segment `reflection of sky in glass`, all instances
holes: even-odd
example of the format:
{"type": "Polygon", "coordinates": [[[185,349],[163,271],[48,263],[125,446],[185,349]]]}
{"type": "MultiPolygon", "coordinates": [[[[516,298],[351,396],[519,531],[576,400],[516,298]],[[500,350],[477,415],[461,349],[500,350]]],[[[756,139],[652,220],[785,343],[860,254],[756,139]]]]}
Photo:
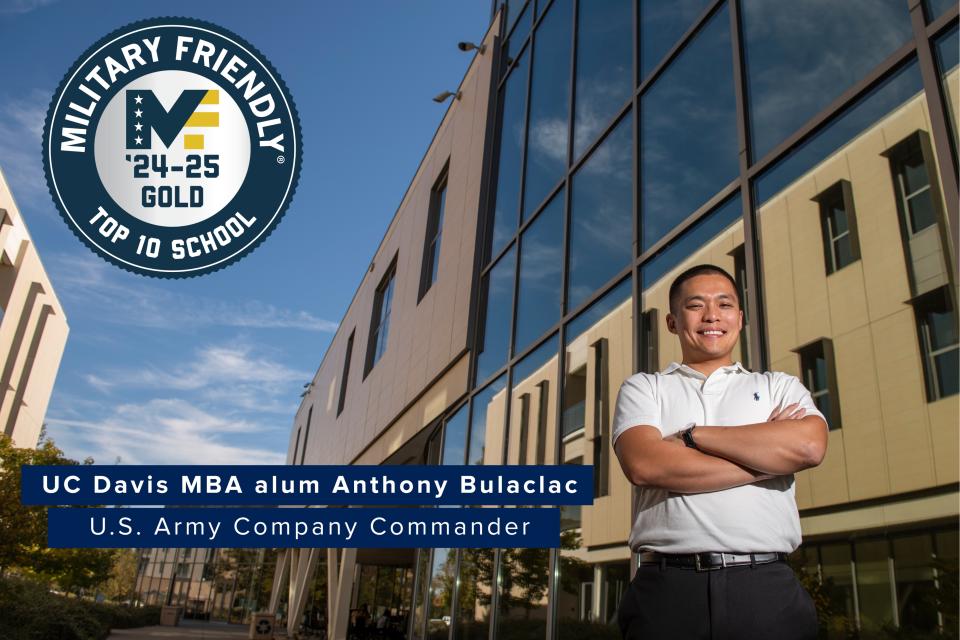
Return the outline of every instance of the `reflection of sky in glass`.
{"type": "Polygon", "coordinates": [[[486,315],[484,327],[484,341],[482,350],[477,359],[477,381],[481,382],[506,362],[509,344],[512,301],[516,256],[515,248],[511,248],[509,252],[493,267],[487,277],[488,289],[486,315]]]}
{"type": "Polygon", "coordinates": [[[562,263],[562,244],[564,191],[561,190],[523,233],[521,237],[521,252],[517,309],[516,333],[513,353],[519,353],[558,320],[561,314],[560,303],[562,263]]]}
{"type": "Polygon", "coordinates": [[[743,23],[748,102],[754,160],[761,158],[912,37],[912,33],[907,4],[901,0],[807,0],[803,2],[772,2],[768,0],[743,0],[741,14],[743,23]]]}
{"type": "Polygon", "coordinates": [[[956,0],[925,0],[927,15],[930,19],[927,21],[931,22],[950,9],[956,6],[956,0]]]}
{"type": "Polygon", "coordinates": [[[641,81],[653,70],[677,41],[693,24],[695,20],[705,9],[710,0],[676,0],[668,2],[661,0],[639,0],[640,22],[640,77],[641,81]]]}
{"type": "Polygon", "coordinates": [[[443,439],[443,450],[441,460],[442,465],[459,465],[464,463],[467,431],[467,409],[465,405],[446,421],[443,439]]]}
{"type": "Polygon", "coordinates": [[[836,118],[825,128],[759,177],[754,185],[756,206],[760,206],[813,166],[827,157],[875,122],[922,90],[922,83],[917,63],[913,62],[899,71],[870,93],[855,103],[836,118]]]}
{"type": "MultiPolygon", "coordinates": [[[[531,353],[525,357],[513,367],[513,387],[515,388],[539,370],[552,358],[556,356],[557,352],[557,348],[556,333],[551,338],[547,340],[531,353]]],[[[548,377],[544,375],[543,378],[548,377]]]]}
{"type": "Polygon", "coordinates": [[[593,153],[573,177],[571,199],[570,256],[567,309],[574,309],[592,293],[628,264],[632,253],[633,222],[632,141],[632,116],[628,114],[593,153]]]}
{"type": "Polygon", "coordinates": [[[725,7],[712,17],[703,29],[641,97],[641,218],[643,225],[643,248],[647,249],[738,175],[736,108],[733,90],[732,61],[728,14],[725,7]]]}
{"type": "Polygon", "coordinates": [[[947,86],[946,76],[957,68],[960,56],[960,39],[958,39],[958,28],[954,27],[938,39],[935,44],[935,48],[938,66],[943,79],[944,88],[949,97],[947,110],[950,118],[955,141],[958,141],[957,116],[953,109],[953,105],[957,95],[951,95],[957,93],[958,81],[955,77],[952,84],[947,86]]]}
{"type": "Polygon", "coordinates": [[[667,273],[682,263],[730,226],[741,218],[741,201],[739,193],[699,221],[679,238],[672,242],[641,268],[642,286],[644,290],[650,288],[667,273]]]}
{"type": "Polygon", "coordinates": [[[524,133],[524,123],[526,94],[528,49],[524,53],[504,85],[504,94],[496,201],[492,230],[491,256],[495,256],[516,230],[518,223],[519,191],[521,156],[524,133]]]}
{"type": "Polygon", "coordinates": [[[628,277],[579,315],[567,325],[566,338],[566,344],[568,345],[632,296],[632,280],[628,277]]]}
{"type": "Polygon", "coordinates": [[[574,136],[574,157],[578,158],[594,140],[630,96],[632,85],[632,29],[633,11],[632,2],[625,0],[607,0],[602,2],[583,2],[579,3],[574,136]]]}
{"type": "Polygon", "coordinates": [[[516,30],[510,35],[504,51],[508,65],[515,54],[519,51],[531,29],[532,23],[532,9],[530,9],[531,1],[524,9],[522,14],[518,20],[516,30]]]}
{"type": "Polygon", "coordinates": [[[572,36],[572,0],[555,0],[536,30],[532,73],[524,197],[524,218],[528,217],[542,202],[561,177],[566,167],[570,84],[570,51],[572,36]]]}
{"type": "MultiPolygon", "coordinates": [[[[472,407],[472,425],[467,460],[467,464],[476,465],[482,464],[484,457],[485,439],[487,428],[487,413],[488,407],[496,395],[504,391],[506,384],[506,374],[498,378],[485,389],[474,397],[472,407]]],[[[491,443],[491,446],[497,447],[503,443],[491,443]]]]}

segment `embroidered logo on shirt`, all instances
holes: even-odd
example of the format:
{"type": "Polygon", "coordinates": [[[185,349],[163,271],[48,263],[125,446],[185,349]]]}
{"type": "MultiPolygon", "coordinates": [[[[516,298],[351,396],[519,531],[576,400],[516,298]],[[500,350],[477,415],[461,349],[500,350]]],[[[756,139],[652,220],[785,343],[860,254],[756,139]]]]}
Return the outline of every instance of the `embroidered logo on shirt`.
{"type": "Polygon", "coordinates": [[[754,392],[753,396],[755,401],[759,401],[760,399],[760,395],[758,392],[754,392]]]}

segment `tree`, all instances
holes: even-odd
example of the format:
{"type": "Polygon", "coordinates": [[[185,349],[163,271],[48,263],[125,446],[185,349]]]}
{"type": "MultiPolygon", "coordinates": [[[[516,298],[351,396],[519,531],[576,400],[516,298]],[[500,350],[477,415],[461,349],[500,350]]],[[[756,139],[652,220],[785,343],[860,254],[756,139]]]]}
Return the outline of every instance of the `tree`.
{"type": "MultiPolygon", "coordinates": [[[[97,549],[47,549],[47,516],[45,507],[21,505],[21,465],[51,465],[62,466],[79,465],[77,461],[66,458],[52,440],[46,438],[34,449],[14,447],[10,437],[3,434],[0,438],[0,576],[11,570],[50,582],[54,582],[64,590],[75,591],[93,587],[105,581],[110,573],[114,551],[97,549]]],[[[83,464],[92,464],[93,460],[89,458],[83,464]]]]}
{"type": "Polygon", "coordinates": [[[137,549],[120,549],[115,554],[109,577],[100,588],[109,599],[120,601],[132,600],[134,593],[138,571],[140,554],[137,549]]]}

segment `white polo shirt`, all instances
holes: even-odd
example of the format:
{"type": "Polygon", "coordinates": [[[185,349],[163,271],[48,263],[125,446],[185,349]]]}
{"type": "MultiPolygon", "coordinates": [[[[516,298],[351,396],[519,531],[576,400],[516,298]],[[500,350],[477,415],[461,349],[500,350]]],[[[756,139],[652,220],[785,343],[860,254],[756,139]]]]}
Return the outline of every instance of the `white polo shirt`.
{"type": "MultiPolygon", "coordinates": [[[[720,552],[792,552],[801,542],[800,523],[794,496],[794,478],[792,474],[725,490],[695,494],[680,494],[653,488],[638,488],[635,504],[636,517],[629,540],[630,548],[669,553],[720,552]]],[[[626,380],[619,391],[614,419],[613,442],[628,428],[641,425],[655,426],[666,438],[690,424],[733,427],[767,421],[774,407],[798,403],[810,415],[823,416],[817,409],[809,392],[796,377],[780,372],[752,373],[738,363],[717,369],[709,377],[685,365],[673,363],[657,374],[639,373],[626,380]]]]}

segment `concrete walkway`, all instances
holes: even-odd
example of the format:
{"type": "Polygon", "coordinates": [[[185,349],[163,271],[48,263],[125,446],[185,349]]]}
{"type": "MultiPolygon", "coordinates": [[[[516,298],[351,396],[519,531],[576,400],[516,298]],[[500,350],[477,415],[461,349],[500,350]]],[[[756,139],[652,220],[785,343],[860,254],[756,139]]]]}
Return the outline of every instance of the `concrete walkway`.
{"type": "Polygon", "coordinates": [[[200,622],[184,620],[177,627],[163,626],[155,626],[132,629],[117,629],[112,631],[108,640],[157,640],[180,639],[203,640],[231,640],[243,638],[248,638],[249,626],[212,622],[200,622]]]}

